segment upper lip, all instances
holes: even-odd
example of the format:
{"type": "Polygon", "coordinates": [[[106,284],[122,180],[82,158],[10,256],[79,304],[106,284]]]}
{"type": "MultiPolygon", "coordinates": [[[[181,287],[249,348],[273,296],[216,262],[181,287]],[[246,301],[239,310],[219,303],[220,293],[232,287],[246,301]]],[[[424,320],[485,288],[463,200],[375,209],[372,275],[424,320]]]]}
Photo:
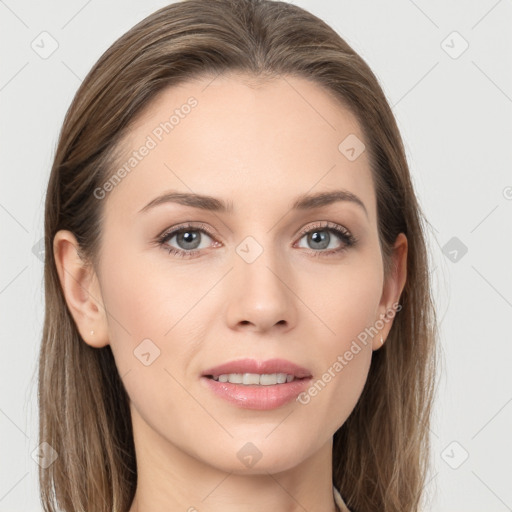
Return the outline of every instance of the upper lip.
{"type": "Polygon", "coordinates": [[[207,376],[217,377],[223,374],[241,373],[264,374],[284,373],[299,378],[311,377],[311,372],[307,369],[284,359],[275,359],[260,361],[253,359],[241,359],[228,362],[208,369],[201,374],[207,376]]]}

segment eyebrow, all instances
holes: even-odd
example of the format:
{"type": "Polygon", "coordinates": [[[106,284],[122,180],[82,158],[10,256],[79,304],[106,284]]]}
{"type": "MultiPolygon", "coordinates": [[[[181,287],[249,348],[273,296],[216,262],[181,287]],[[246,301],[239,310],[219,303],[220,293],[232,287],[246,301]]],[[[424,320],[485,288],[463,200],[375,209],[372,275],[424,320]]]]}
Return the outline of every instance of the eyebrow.
{"type": "MultiPolygon", "coordinates": [[[[232,213],[234,209],[232,200],[226,201],[210,196],[192,193],[170,191],[154,199],[141,209],[139,213],[145,212],[157,206],[168,203],[176,203],[205,210],[223,213],[232,213]]],[[[292,209],[297,210],[309,210],[325,206],[344,201],[354,203],[363,209],[368,218],[368,212],[363,202],[359,197],[347,190],[334,190],[336,191],[323,192],[312,194],[304,194],[299,196],[292,205],[292,209]]]]}

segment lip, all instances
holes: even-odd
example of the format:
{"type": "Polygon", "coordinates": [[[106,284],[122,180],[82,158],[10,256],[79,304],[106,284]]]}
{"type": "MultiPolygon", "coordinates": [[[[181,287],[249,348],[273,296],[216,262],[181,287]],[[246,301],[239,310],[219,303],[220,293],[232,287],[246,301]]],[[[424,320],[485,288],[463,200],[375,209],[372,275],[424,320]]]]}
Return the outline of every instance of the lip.
{"type": "Polygon", "coordinates": [[[277,373],[284,373],[292,375],[298,379],[312,376],[310,371],[306,368],[302,367],[284,359],[278,359],[276,358],[263,361],[258,361],[254,359],[241,359],[228,362],[202,372],[202,376],[210,376],[217,377],[222,374],[239,373],[270,374],[277,373]]]}
{"type": "Polygon", "coordinates": [[[309,370],[284,359],[274,359],[263,361],[257,361],[253,359],[243,359],[229,362],[209,369],[202,373],[200,381],[217,396],[238,407],[246,409],[265,410],[275,409],[284,405],[294,399],[309,386],[312,377],[309,370]],[[298,379],[288,383],[264,386],[226,383],[215,381],[212,377],[232,373],[250,373],[263,374],[284,373],[292,375],[298,379]]]}

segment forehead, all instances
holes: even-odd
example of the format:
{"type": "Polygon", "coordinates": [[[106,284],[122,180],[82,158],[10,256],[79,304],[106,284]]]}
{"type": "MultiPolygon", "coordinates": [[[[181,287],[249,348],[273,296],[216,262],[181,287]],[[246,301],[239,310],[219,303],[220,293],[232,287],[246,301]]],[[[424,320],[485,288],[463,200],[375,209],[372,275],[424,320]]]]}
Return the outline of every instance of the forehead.
{"type": "Polygon", "coordinates": [[[319,85],[303,78],[284,76],[267,81],[255,80],[243,75],[224,75],[214,78],[203,78],[165,89],[155,98],[133,124],[122,145],[122,153],[112,174],[123,167],[122,177],[108,193],[107,209],[116,209],[129,202],[131,209],[124,208],[124,215],[133,215],[149,201],[166,190],[175,190],[233,198],[235,212],[243,207],[263,207],[270,201],[287,203],[300,194],[343,188],[361,197],[367,206],[370,216],[374,215],[373,187],[363,133],[353,113],[319,85]],[[345,150],[356,149],[356,158],[345,150]]]}

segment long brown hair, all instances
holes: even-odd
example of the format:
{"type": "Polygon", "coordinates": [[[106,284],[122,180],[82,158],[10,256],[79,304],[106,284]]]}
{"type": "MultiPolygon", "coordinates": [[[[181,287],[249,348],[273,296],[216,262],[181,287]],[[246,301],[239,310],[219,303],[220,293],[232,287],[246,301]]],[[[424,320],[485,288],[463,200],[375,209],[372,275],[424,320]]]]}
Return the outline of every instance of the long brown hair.
{"type": "Polygon", "coordinates": [[[68,229],[75,234],[85,259],[97,268],[101,238],[102,207],[106,201],[97,201],[94,191],[112,175],[120,143],[134,120],[163,89],[197,77],[212,76],[231,71],[239,71],[259,79],[293,75],[308,79],[323,87],[353,112],[363,131],[369,154],[377,201],[378,227],[386,277],[392,270],[390,257],[392,245],[401,231],[408,237],[407,281],[400,299],[401,306],[385,344],[374,352],[366,385],[352,414],[334,436],[333,455],[333,481],[352,512],[417,512],[430,463],[429,426],[435,391],[437,325],[430,284],[425,219],[413,189],[402,141],[392,112],[377,79],[363,59],[325,22],[297,6],[272,0],[185,0],[162,8],[133,27],[108,48],[83,81],[68,110],[61,131],[49,181],[45,207],[45,317],[39,363],[40,442],[47,442],[59,455],[53,464],[39,472],[42,503],[45,511],[127,512],[136,490],[137,470],[128,398],[109,346],[94,349],[81,339],[60,287],[53,250],[53,238],[59,229],[68,229]]]}

